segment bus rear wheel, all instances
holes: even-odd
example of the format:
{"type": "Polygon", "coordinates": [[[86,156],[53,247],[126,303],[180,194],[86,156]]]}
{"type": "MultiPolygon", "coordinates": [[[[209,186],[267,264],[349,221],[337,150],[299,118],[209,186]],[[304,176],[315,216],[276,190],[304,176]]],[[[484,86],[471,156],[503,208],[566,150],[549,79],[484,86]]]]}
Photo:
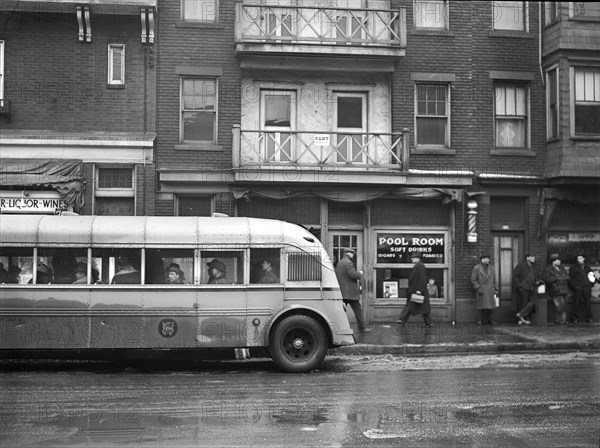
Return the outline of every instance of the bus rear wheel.
{"type": "Polygon", "coordinates": [[[303,315],[288,316],[278,323],[271,334],[269,351],[272,358],[279,367],[288,372],[297,373],[308,372],[318,367],[322,362],[326,354],[328,347],[327,337],[324,329],[316,320],[311,317],[303,315]]]}

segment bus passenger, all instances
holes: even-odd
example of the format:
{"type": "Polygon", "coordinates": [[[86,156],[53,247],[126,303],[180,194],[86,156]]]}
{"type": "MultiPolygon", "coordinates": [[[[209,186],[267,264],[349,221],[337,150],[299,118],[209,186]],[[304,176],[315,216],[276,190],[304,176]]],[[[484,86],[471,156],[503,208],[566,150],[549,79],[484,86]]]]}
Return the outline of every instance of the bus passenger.
{"type": "Polygon", "coordinates": [[[260,263],[261,268],[261,272],[258,283],[279,283],[279,278],[275,273],[269,260],[263,259],[260,263]]]}
{"type": "Polygon", "coordinates": [[[0,283],[6,283],[8,276],[8,272],[5,268],[3,263],[1,261],[0,263],[0,283]]]}
{"type": "Polygon", "coordinates": [[[213,259],[211,262],[207,263],[209,277],[208,284],[226,284],[228,283],[226,279],[226,273],[227,273],[225,264],[217,259],[213,259]]]}
{"type": "Polygon", "coordinates": [[[74,284],[86,284],[88,283],[87,276],[87,265],[84,263],[79,262],[76,266],[74,270],[74,274],[76,279],[73,283],[74,284]]]}
{"type": "Polygon", "coordinates": [[[167,269],[167,284],[185,284],[185,277],[183,271],[181,271],[179,264],[175,263],[171,263],[167,269]]]}
{"type": "MultiPolygon", "coordinates": [[[[44,262],[39,261],[37,265],[37,279],[36,284],[49,284],[53,282],[53,273],[52,269],[48,267],[44,262]]],[[[34,282],[32,278],[28,283],[30,284],[34,282]]]]}
{"type": "Polygon", "coordinates": [[[15,265],[12,265],[8,267],[6,283],[11,284],[18,284],[19,282],[19,276],[22,272],[21,268],[15,265]]]}
{"type": "Polygon", "coordinates": [[[111,283],[114,284],[141,284],[141,275],[139,271],[134,268],[131,261],[126,257],[120,257],[117,262],[118,272],[114,276],[111,283]]]}

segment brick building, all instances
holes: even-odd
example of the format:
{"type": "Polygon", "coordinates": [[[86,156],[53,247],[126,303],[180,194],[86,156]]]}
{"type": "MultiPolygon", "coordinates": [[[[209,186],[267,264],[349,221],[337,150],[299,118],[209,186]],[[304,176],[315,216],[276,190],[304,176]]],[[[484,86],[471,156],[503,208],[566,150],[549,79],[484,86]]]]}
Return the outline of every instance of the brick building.
{"type": "Polygon", "coordinates": [[[65,210],[86,214],[153,214],[155,189],[154,148],[155,137],[156,85],[153,20],[156,6],[155,0],[118,1],[114,0],[86,1],[20,1],[1,2],[0,43],[1,60],[0,89],[2,104],[0,111],[0,138],[2,165],[0,176],[0,193],[2,212],[49,213],[65,210]]]}

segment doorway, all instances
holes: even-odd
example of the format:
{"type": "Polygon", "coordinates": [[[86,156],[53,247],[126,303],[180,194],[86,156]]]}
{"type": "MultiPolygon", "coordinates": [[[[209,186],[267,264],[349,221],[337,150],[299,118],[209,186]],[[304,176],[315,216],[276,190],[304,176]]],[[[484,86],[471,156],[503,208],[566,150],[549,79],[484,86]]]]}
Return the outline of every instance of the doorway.
{"type": "Polygon", "coordinates": [[[502,301],[511,301],[513,293],[513,270],[523,256],[524,235],[520,233],[504,233],[499,233],[493,234],[493,245],[494,249],[493,258],[495,273],[498,285],[499,294],[502,301]]]}

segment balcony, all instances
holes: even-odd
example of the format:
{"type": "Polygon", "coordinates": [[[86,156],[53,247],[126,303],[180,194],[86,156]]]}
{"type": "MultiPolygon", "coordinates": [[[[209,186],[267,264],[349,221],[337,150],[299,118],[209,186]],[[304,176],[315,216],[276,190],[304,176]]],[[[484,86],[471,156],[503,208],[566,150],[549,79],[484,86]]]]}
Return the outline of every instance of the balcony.
{"type": "Polygon", "coordinates": [[[406,13],[404,8],[396,10],[386,9],[347,8],[308,6],[283,6],[250,4],[236,1],[235,47],[237,54],[242,57],[242,68],[268,68],[255,55],[272,59],[270,64],[282,69],[282,63],[288,68],[293,69],[302,59],[306,59],[305,68],[312,68],[320,70],[339,69],[339,59],[350,59],[349,68],[355,67],[357,60],[369,61],[372,70],[382,66],[388,67],[396,60],[405,55],[406,41],[406,13]],[[323,57],[316,65],[315,58],[323,57]]]}
{"type": "Polygon", "coordinates": [[[353,183],[398,184],[408,170],[408,129],[400,133],[343,133],[323,131],[296,131],[276,132],[256,130],[242,130],[237,124],[233,129],[233,165],[236,181],[306,182],[310,183],[347,182],[353,183]]]}

